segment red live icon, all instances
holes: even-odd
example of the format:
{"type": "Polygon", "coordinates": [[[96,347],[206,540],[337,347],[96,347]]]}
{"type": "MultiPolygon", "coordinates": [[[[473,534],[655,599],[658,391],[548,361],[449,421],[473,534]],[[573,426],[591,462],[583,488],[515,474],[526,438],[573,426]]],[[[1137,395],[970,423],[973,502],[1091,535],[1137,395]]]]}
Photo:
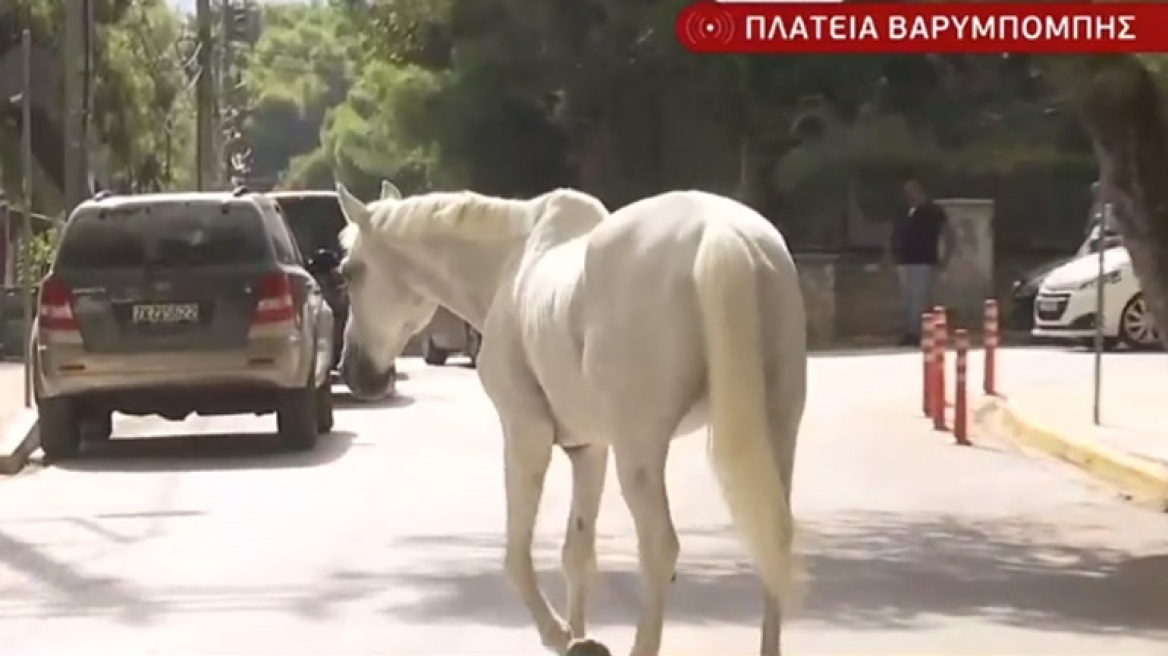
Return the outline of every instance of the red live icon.
{"type": "Polygon", "coordinates": [[[678,39],[682,45],[690,49],[704,49],[712,47],[729,45],[735,38],[736,25],[733,17],[726,9],[713,2],[698,2],[684,8],[679,14],[675,26],[678,39]]]}

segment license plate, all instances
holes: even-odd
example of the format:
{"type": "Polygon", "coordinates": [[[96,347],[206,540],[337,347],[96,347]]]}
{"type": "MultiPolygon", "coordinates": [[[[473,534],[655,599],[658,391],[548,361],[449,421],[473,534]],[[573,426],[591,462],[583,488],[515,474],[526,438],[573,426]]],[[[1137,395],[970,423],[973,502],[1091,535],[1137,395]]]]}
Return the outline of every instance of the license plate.
{"type": "Polygon", "coordinates": [[[1053,299],[1040,299],[1038,302],[1038,309],[1044,311],[1056,311],[1060,305],[1060,301],[1053,299]]]}
{"type": "Polygon", "coordinates": [[[140,304],[132,307],[132,321],[137,324],[156,325],[171,325],[197,322],[199,318],[199,309],[197,304],[140,304]]]}

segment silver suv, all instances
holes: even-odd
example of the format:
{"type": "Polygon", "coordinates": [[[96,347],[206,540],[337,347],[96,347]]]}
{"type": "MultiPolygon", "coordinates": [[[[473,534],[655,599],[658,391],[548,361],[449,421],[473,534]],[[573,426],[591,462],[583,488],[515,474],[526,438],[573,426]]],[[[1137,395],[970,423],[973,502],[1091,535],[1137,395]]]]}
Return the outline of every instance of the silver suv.
{"type": "Polygon", "coordinates": [[[204,415],[276,413],[280,438],[290,449],[313,449],[319,434],[332,430],[333,414],[329,377],[333,337],[333,316],[315,280],[307,272],[288,228],[271,199],[241,189],[233,193],[187,193],[98,198],[77,206],[66,223],[51,267],[38,292],[39,310],[30,347],[42,449],[49,459],[77,456],[83,439],[108,439],[112,431],[111,414],[158,415],[178,422],[193,413],[204,415]]]}

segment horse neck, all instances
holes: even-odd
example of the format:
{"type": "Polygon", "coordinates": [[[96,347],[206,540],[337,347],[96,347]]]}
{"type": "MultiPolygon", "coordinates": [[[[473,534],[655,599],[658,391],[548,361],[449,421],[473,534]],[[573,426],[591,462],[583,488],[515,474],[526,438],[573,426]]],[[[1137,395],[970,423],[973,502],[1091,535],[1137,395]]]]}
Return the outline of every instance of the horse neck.
{"type": "Polygon", "coordinates": [[[426,240],[424,252],[419,253],[416,265],[423,277],[423,287],[435,302],[463,318],[477,330],[482,331],[485,320],[500,286],[513,278],[526,241],[521,238],[487,241],[476,241],[446,237],[434,237],[426,240]]]}

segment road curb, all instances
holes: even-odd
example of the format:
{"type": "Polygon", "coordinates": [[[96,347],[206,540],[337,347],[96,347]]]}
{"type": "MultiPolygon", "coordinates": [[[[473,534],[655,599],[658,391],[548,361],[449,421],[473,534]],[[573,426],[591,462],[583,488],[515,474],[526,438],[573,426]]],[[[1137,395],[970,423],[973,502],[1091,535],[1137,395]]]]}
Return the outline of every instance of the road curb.
{"type": "Polygon", "coordinates": [[[17,415],[6,422],[4,426],[0,428],[0,475],[12,475],[20,472],[27,464],[32,454],[38,450],[40,446],[38,426],[38,416],[35,409],[22,409],[17,415]]]}
{"type": "Polygon", "coordinates": [[[1045,425],[1013,407],[1005,397],[993,397],[985,400],[975,414],[975,421],[993,433],[1076,466],[1097,479],[1114,486],[1140,500],[1152,503],[1168,511],[1168,466],[1066,431],[1061,431],[1045,425]]]}

